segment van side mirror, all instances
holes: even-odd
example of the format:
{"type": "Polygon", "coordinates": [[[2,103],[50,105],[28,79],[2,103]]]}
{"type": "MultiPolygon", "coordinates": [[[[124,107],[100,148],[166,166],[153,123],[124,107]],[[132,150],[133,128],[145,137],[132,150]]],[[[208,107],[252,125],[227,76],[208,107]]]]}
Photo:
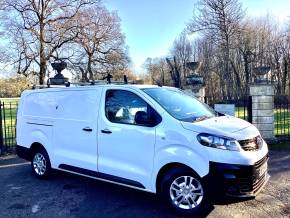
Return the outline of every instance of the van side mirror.
{"type": "Polygon", "coordinates": [[[138,111],[137,113],[136,111],[135,118],[135,123],[141,125],[147,126],[151,126],[152,124],[150,119],[148,113],[147,113],[143,111],[138,111]]]}

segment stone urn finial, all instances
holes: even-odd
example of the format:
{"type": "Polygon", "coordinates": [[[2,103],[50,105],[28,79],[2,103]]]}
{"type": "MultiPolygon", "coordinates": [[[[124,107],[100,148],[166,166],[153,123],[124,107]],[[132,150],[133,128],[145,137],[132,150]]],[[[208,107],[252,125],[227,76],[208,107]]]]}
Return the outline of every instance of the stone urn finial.
{"type": "Polygon", "coordinates": [[[49,78],[47,82],[49,86],[50,85],[62,85],[68,82],[68,78],[65,78],[61,72],[67,67],[67,63],[61,60],[58,60],[53,63],[51,63],[52,68],[57,71],[56,75],[52,78],[49,78]]]}
{"type": "Polygon", "coordinates": [[[271,72],[271,68],[267,66],[259,66],[261,67],[257,67],[253,69],[254,73],[256,77],[255,79],[255,83],[260,84],[265,84],[270,83],[269,77],[271,72]]]}
{"type": "Polygon", "coordinates": [[[67,64],[67,63],[61,60],[59,61],[57,61],[53,63],[51,63],[52,68],[57,71],[58,74],[61,74],[61,70],[62,72],[65,68],[66,70],[67,64]]]}
{"type": "Polygon", "coordinates": [[[202,62],[187,62],[186,64],[187,68],[189,68],[191,70],[190,75],[189,74],[186,78],[186,83],[187,85],[198,86],[202,86],[204,84],[204,80],[203,76],[199,75],[199,73],[198,73],[202,64],[202,62]]]}
{"type": "Polygon", "coordinates": [[[191,70],[193,74],[197,74],[202,64],[202,62],[188,62],[185,64],[187,65],[185,66],[191,70]]]}

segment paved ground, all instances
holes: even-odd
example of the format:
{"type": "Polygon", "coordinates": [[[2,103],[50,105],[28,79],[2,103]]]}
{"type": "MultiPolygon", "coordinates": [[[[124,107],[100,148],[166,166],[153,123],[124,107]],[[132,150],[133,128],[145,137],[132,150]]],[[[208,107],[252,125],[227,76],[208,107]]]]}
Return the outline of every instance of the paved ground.
{"type": "MultiPolygon", "coordinates": [[[[15,157],[11,158],[0,158],[0,217],[73,217],[176,217],[163,205],[158,200],[155,195],[115,185],[64,173],[58,173],[51,179],[47,181],[36,179],[31,172],[30,165],[15,157]]],[[[204,216],[213,217],[240,217],[244,218],[251,217],[290,217],[290,150],[286,151],[272,151],[270,154],[270,170],[271,178],[269,182],[262,192],[253,200],[235,202],[218,202],[206,212],[204,216]]]]}

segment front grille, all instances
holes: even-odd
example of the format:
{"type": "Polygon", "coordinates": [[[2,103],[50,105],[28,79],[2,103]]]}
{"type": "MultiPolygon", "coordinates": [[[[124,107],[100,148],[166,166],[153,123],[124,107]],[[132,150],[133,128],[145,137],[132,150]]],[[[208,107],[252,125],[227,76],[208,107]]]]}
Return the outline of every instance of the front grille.
{"type": "Polygon", "coordinates": [[[268,161],[268,155],[265,156],[265,157],[255,163],[252,168],[248,170],[248,174],[247,176],[243,175],[239,175],[241,176],[237,178],[238,185],[241,193],[247,193],[251,192],[256,193],[261,187],[265,182],[267,171],[262,173],[261,175],[259,172],[260,168],[268,161]]]}
{"type": "Polygon", "coordinates": [[[267,162],[269,157],[268,154],[260,160],[255,163],[254,166],[256,169],[257,169],[262,166],[265,162],[267,162]]]}
{"type": "Polygon", "coordinates": [[[210,170],[209,181],[215,181],[215,183],[219,183],[223,189],[228,195],[239,196],[251,196],[256,194],[261,188],[265,183],[268,177],[267,172],[267,162],[269,158],[268,154],[252,165],[240,165],[220,163],[210,162],[210,170]]]}
{"type": "Polygon", "coordinates": [[[265,181],[266,173],[263,174],[263,175],[258,178],[254,179],[244,178],[245,179],[241,178],[238,179],[238,183],[239,189],[241,193],[257,192],[264,183],[265,181]]]}
{"type": "Polygon", "coordinates": [[[248,151],[256,151],[260,149],[261,147],[261,137],[259,136],[256,137],[251,139],[244,140],[240,140],[239,143],[243,150],[248,151]]]}

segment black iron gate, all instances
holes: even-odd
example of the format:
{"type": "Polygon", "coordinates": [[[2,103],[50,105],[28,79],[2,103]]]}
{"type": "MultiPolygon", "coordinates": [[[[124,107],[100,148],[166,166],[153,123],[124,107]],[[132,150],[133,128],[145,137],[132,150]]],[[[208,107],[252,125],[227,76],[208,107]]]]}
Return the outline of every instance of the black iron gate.
{"type": "Polygon", "coordinates": [[[215,104],[234,104],[235,106],[235,116],[242,119],[246,120],[251,123],[252,123],[252,96],[244,96],[242,97],[233,99],[229,99],[217,100],[213,98],[205,98],[205,103],[206,103],[213,108],[215,104]]]}
{"type": "Polygon", "coordinates": [[[11,102],[0,101],[0,154],[4,152],[8,152],[14,150],[14,149],[16,145],[16,115],[17,111],[18,103],[17,101],[9,101],[11,102]]]}
{"type": "Polygon", "coordinates": [[[284,139],[290,139],[290,96],[277,96],[275,97],[274,112],[274,118],[275,136],[280,139],[286,138],[284,139]]]}
{"type": "Polygon", "coordinates": [[[0,100],[0,155],[3,151],[4,143],[3,137],[3,133],[2,120],[2,104],[0,100]]]}

